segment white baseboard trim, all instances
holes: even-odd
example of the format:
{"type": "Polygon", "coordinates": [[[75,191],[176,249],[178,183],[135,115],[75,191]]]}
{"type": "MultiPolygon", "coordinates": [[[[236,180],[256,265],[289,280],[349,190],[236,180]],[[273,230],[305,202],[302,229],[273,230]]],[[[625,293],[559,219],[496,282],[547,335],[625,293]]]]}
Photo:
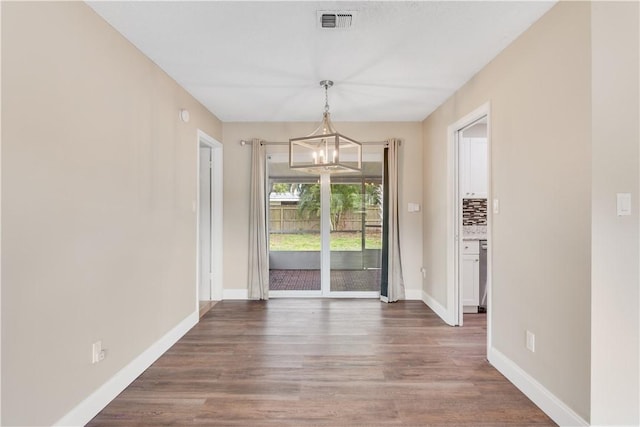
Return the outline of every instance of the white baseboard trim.
{"type": "Polygon", "coordinates": [[[418,300],[418,301],[422,300],[422,290],[418,289],[405,289],[405,299],[408,300],[418,300]]]}
{"type": "Polygon", "coordinates": [[[120,393],[196,324],[200,318],[196,310],[187,317],[118,372],[68,413],[56,422],[54,426],[84,426],[120,393]]]}
{"type": "MultiPolygon", "coordinates": [[[[223,289],[223,300],[245,300],[249,299],[247,289],[223,289]]],[[[270,297],[295,297],[302,296],[309,297],[301,292],[305,291],[296,291],[292,293],[286,293],[286,291],[273,291],[273,294],[270,293],[270,297]]],[[[422,290],[409,290],[405,289],[405,300],[422,300],[422,290]]],[[[350,293],[345,298],[350,298],[354,297],[354,293],[350,293]]],[[[332,297],[340,297],[339,295],[335,295],[332,297]]],[[[358,298],[360,295],[356,295],[358,298]]],[[[319,297],[323,296],[317,295],[319,297]]]]}
{"type": "Polygon", "coordinates": [[[223,292],[223,300],[247,300],[248,298],[248,290],[246,289],[224,289],[223,292]]]}
{"type": "Polygon", "coordinates": [[[450,314],[447,309],[432,297],[422,290],[422,301],[432,310],[446,323],[451,326],[455,326],[455,322],[452,322],[450,318],[450,314]]]}
{"type": "Polygon", "coordinates": [[[589,426],[589,424],[557,397],[505,355],[498,350],[492,347],[488,353],[488,359],[491,364],[531,400],[555,422],[561,426],[589,426]]]}

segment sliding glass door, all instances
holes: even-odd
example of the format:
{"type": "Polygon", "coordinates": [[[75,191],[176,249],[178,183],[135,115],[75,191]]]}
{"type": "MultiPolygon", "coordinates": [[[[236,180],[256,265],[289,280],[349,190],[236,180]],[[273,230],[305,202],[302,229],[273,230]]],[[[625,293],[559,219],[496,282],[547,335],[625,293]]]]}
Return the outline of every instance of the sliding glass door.
{"type": "Polygon", "coordinates": [[[367,147],[363,153],[363,172],[328,175],[311,175],[294,171],[288,168],[288,156],[276,148],[268,155],[269,211],[269,234],[270,296],[379,297],[380,288],[382,213],[382,147],[367,147]]]}

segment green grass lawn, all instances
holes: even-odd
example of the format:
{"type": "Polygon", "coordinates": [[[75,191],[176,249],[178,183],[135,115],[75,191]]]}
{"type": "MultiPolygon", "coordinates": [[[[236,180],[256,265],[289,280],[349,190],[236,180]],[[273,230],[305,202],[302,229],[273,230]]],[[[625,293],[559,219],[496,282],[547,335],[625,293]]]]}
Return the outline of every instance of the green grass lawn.
{"type": "MultiPolygon", "coordinates": [[[[270,234],[270,250],[275,251],[320,251],[320,233],[281,234],[270,234]]],[[[342,251],[361,251],[361,234],[358,232],[332,232],[330,243],[331,250],[342,251]]],[[[368,234],[366,240],[366,249],[381,249],[381,236],[379,232],[368,234]]]]}

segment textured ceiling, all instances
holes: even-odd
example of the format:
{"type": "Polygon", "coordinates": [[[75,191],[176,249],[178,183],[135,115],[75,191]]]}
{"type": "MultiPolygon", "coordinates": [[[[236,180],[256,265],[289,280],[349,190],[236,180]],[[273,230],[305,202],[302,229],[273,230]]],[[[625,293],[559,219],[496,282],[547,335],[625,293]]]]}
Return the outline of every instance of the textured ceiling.
{"type": "Polygon", "coordinates": [[[336,84],[328,91],[333,121],[421,121],[550,8],[555,2],[400,2],[326,2],[322,1],[246,2],[88,2],[93,9],[223,121],[320,121],[325,95],[318,81],[331,78],[336,84]],[[320,29],[317,23],[317,11],[355,11],[351,29],[320,29]]]}

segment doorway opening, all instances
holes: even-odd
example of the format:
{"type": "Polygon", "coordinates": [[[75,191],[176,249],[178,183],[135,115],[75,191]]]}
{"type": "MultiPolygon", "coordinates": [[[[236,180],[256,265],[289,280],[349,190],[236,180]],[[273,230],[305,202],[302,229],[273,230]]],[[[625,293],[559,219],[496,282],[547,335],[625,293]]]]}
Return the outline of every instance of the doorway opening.
{"type": "Polygon", "coordinates": [[[222,217],[223,210],[222,188],[222,144],[201,131],[198,131],[197,152],[198,163],[197,202],[195,207],[197,219],[197,261],[196,272],[197,282],[196,286],[197,308],[201,316],[213,306],[214,302],[222,299],[222,217]]]}
{"type": "Polygon", "coordinates": [[[363,146],[363,167],[361,172],[338,174],[311,175],[289,168],[288,152],[285,147],[271,146],[267,156],[269,236],[270,296],[279,297],[353,297],[376,298],[380,296],[382,245],[383,172],[384,146],[363,146]]]}
{"type": "Polygon", "coordinates": [[[485,116],[472,123],[457,132],[459,158],[458,203],[458,224],[462,227],[459,257],[460,262],[459,271],[459,285],[462,310],[459,324],[462,325],[465,314],[486,313],[487,302],[486,279],[487,225],[487,117],[485,116]]]}
{"type": "Polygon", "coordinates": [[[449,127],[449,195],[448,210],[449,214],[448,229],[450,237],[448,248],[448,303],[450,319],[449,324],[463,326],[465,319],[472,322],[479,316],[487,316],[487,340],[490,345],[491,311],[491,211],[488,207],[490,192],[490,123],[489,104],[485,104],[449,127]]]}

